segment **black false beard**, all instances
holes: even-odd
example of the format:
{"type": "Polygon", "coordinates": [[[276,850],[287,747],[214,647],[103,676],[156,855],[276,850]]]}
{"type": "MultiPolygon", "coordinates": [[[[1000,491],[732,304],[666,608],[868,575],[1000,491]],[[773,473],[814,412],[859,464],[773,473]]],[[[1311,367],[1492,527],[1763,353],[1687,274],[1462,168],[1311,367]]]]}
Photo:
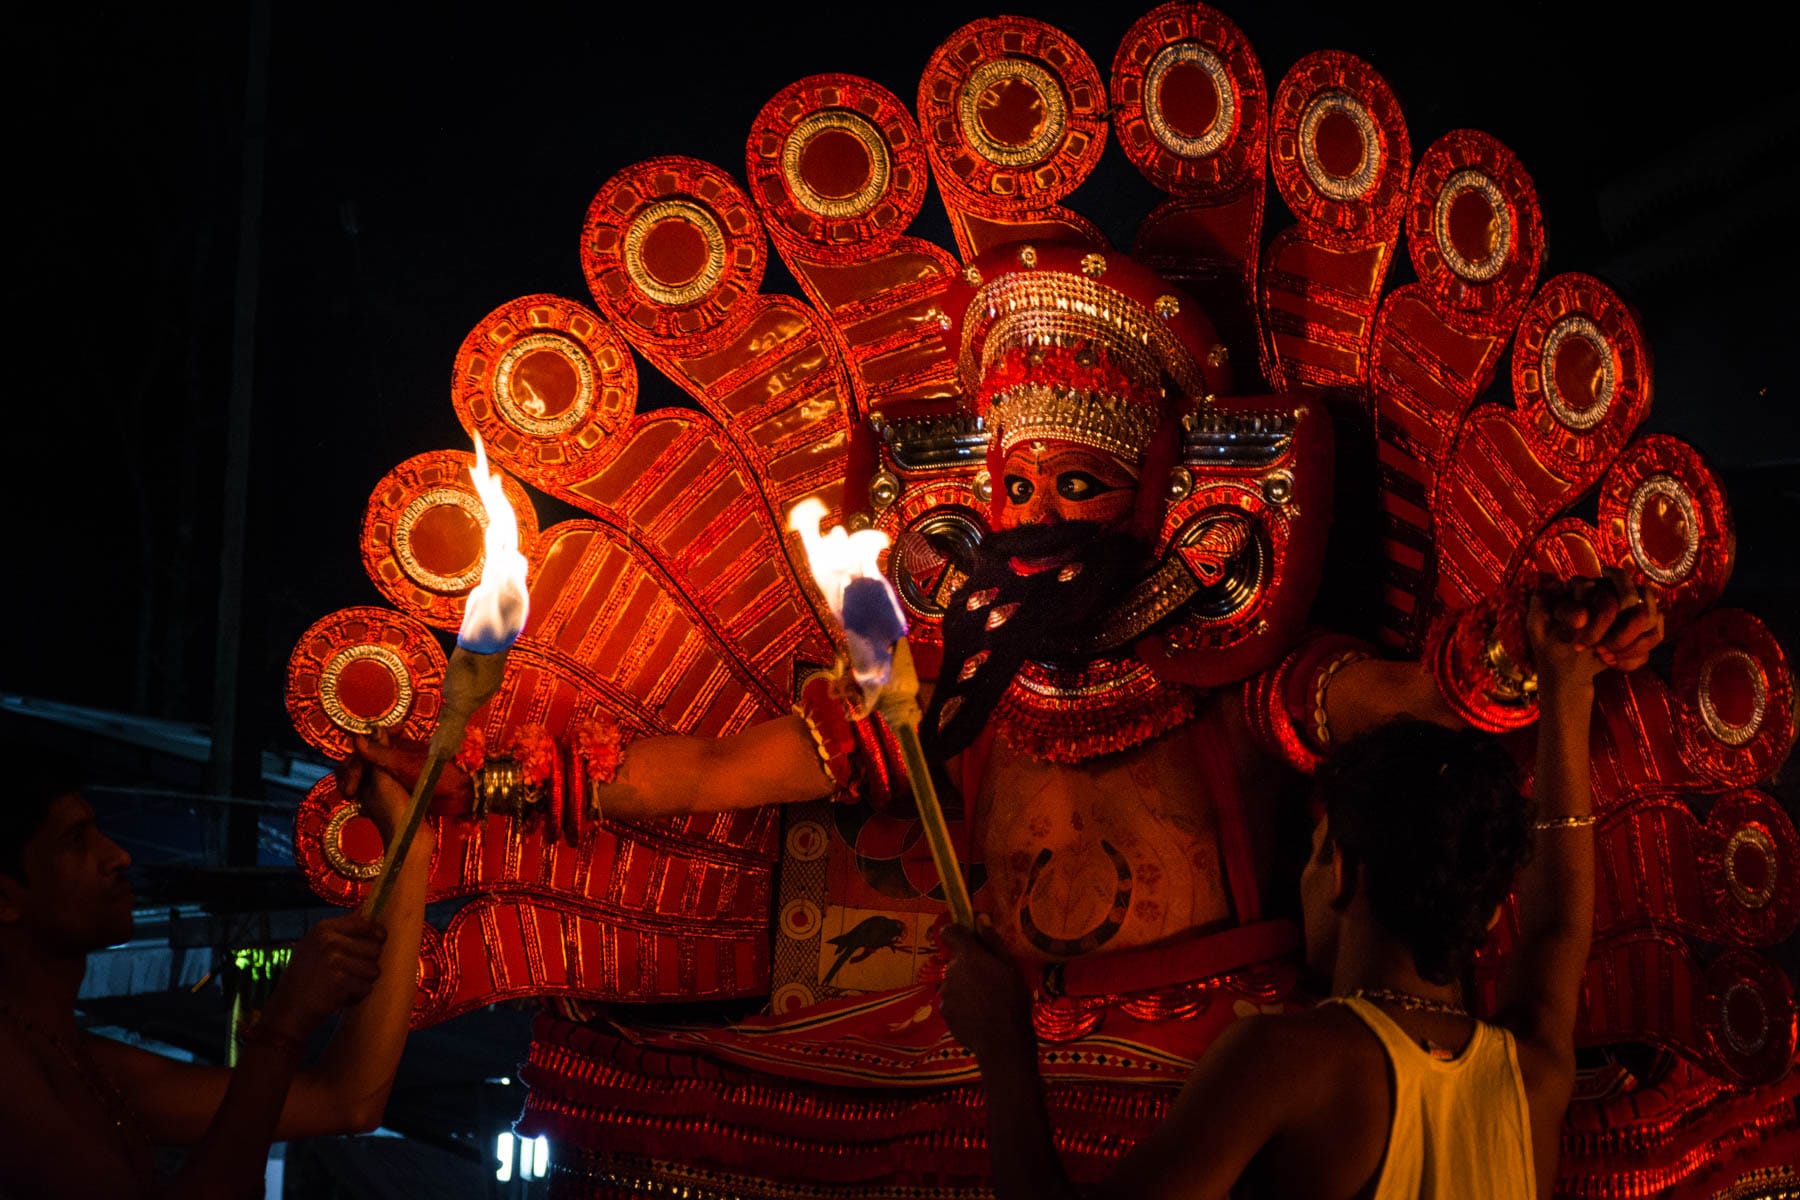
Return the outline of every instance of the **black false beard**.
{"type": "Polygon", "coordinates": [[[1141,573],[1144,548],[1136,539],[1088,521],[1024,526],[988,534],[976,549],[973,571],[952,598],[943,621],[944,651],[942,667],[923,725],[922,739],[927,752],[940,763],[967,748],[979,734],[1025,661],[1080,662],[1092,655],[1083,652],[1108,610],[1125,595],[1141,573]],[[1026,575],[1016,573],[1009,560],[1067,557],[1067,564],[1026,575]]]}

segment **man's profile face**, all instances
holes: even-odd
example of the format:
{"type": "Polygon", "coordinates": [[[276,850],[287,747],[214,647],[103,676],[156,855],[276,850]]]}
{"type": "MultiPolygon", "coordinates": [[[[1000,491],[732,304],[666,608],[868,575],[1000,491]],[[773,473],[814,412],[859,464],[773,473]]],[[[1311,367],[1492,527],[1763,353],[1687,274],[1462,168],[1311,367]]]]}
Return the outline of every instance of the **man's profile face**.
{"type": "MultiPolygon", "coordinates": [[[[1081,521],[1092,522],[1107,533],[1122,532],[1129,525],[1136,501],[1138,482],[1136,470],[1109,453],[1067,441],[1029,440],[1016,444],[1005,456],[1002,471],[1003,500],[994,525],[998,530],[1081,521]]],[[[1048,559],[1017,559],[1012,566],[1023,575],[1062,564],[1048,559]]]]}
{"type": "Polygon", "coordinates": [[[69,793],[55,800],[41,825],[24,847],[20,880],[0,873],[0,920],[23,926],[40,945],[56,954],[82,953],[124,941],[131,937],[133,898],[126,873],[131,860],[127,852],[98,829],[92,808],[79,794],[69,793]]]}

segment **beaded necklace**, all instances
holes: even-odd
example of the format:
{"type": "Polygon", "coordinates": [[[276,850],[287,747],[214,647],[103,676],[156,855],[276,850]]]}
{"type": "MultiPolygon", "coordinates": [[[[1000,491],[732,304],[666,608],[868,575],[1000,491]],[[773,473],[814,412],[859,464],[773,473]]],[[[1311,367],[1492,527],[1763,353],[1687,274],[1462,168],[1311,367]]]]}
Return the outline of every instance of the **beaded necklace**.
{"type": "Polygon", "coordinates": [[[1453,1001],[1437,1000],[1398,990],[1378,987],[1374,988],[1358,988],[1346,993],[1348,997],[1388,1003],[1407,1011],[1431,1013],[1442,1015],[1465,1017],[1469,1015],[1463,1006],[1453,1001]]]}
{"type": "MultiPolygon", "coordinates": [[[[1374,1002],[1385,1002],[1407,1011],[1468,1018],[1467,1010],[1457,1002],[1433,999],[1394,989],[1375,987],[1354,989],[1346,994],[1347,998],[1359,998],[1374,1002]]],[[[1419,1043],[1429,1056],[1440,1061],[1454,1061],[1456,1052],[1429,1039],[1420,1038],[1419,1043]]]]}

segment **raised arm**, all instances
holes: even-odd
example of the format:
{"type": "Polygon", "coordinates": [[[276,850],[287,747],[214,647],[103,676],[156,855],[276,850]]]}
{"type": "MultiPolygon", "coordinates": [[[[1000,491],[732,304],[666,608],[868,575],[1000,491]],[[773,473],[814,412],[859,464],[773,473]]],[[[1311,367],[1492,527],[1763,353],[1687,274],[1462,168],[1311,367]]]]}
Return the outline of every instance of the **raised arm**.
{"type": "Polygon", "coordinates": [[[1591,943],[1595,885],[1595,855],[1589,753],[1595,676],[1622,657],[1609,643],[1622,638],[1630,661],[1639,663],[1661,637],[1662,621],[1653,596],[1639,604],[1629,591],[1607,582],[1608,595],[1602,603],[1585,607],[1574,622],[1558,618],[1546,596],[1534,597],[1526,624],[1539,681],[1540,713],[1533,790],[1537,808],[1536,852],[1517,882],[1519,938],[1502,980],[1495,1021],[1516,1035],[1530,1105],[1541,1187],[1554,1182],[1560,1127],[1574,1081],[1574,1038],[1581,986],[1591,943]]]}
{"type": "MultiPolygon", "coordinates": [[[[378,928],[351,914],[310,930],[257,1024],[262,1035],[243,1046],[236,1069],[182,1063],[107,1039],[89,1038],[94,1058],[120,1087],[157,1143],[196,1146],[187,1170],[202,1172],[201,1180],[232,1178],[249,1171],[259,1180],[270,1140],[370,1130],[380,1124],[406,1037],[413,1003],[426,888],[434,840],[428,824],[416,835],[378,928]],[[352,1001],[316,1067],[299,1070],[301,1044],[315,1027],[348,1001],[352,1001]]],[[[386,840],[392,836],[409,797],[392,776],[351,765],[340,785],[357,793],[386,840]]]]}
{"type": "Polygon", "coordinates": [[[1534,598],[1527,625],[1539,674],[1540,715],[1532,789],[1538,812],[1534,857],[1517,879],[1519,938],[1502,983],[1497,1019],[1521,1038],[1572,1053],[1578,993],[1591,938],[1594,885],[1594,854],[1588,748],[1595,677],[1603,667],[1597,655],[1582,646],[1571,632],[1552,628],[1548,607],[1534,598]]]}

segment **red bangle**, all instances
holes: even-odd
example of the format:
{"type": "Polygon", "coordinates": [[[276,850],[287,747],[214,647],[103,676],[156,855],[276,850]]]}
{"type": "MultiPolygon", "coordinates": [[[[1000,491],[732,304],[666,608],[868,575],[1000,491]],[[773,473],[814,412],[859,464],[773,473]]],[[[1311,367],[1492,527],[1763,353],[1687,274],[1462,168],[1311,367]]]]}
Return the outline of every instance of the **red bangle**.
{"type": "Polygon", "coordinates": [[[821,761],[822,769],[833,785],[839,799],[855,799],[855,778],[850,756],[857,747],[857,738],[831,675],[819,672],[806,680],[794,710],[806,723],[821,761]]]}
{"type": "Polygon", "coordinates": [[[1278,754],[1301,772],[1312,774],[1330,748],[1331,740],[1323,709],[1325,690],[1336,672],[1351,662],[1371,656],[1366,645],[1355,638],[1335,634],[1313,635],[1273,668],[1245,681],[1244,708],[1252,732],[1266,748],[1278,754]]]}
{"type": "Polygon", "coordinates": [[[1530,668],[1524,629],[1524,607],[1515,596],[1492,596],[1465,608],[1440,614],[1428,632],[1424,658],[1448,707],[1471,726],[1494,734],[1526,727],[1537,719],[1536,675],[1530,668]]]}

